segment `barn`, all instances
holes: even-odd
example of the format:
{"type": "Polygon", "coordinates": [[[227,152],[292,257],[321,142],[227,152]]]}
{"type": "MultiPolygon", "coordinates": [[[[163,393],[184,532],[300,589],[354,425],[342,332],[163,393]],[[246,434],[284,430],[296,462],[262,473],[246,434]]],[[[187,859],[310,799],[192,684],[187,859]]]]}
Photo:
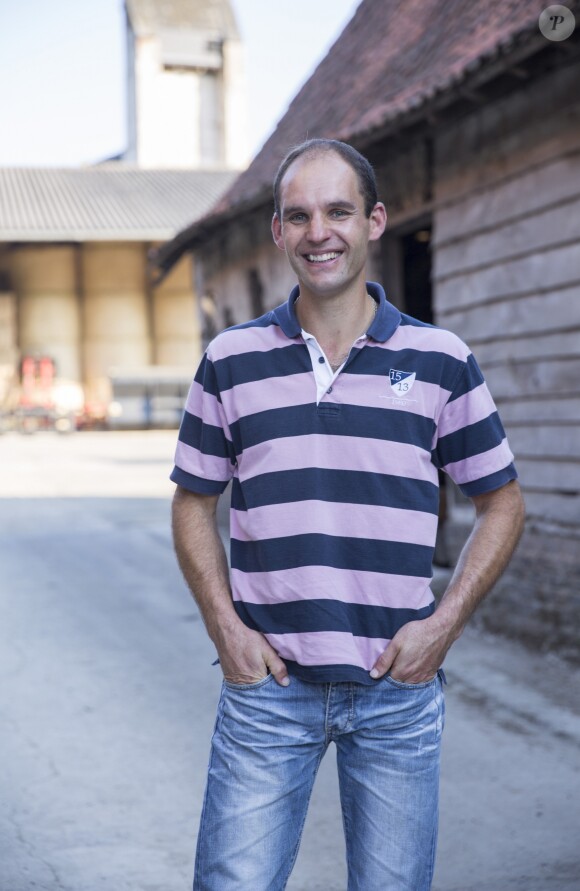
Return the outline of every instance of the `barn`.
{"type": "MultiPolygon", "coordinates": [[[[580,245],[580,27],[572,28],[578,3],[568,3],[568,26],[546,13],[539,28],[543,5],[531,0],[448,0],[363,0],[351,21],[296,97],[258,155],[206,217],[183,230],[158,252],[155,263],[160,280],[185,253],[196,258],[196,286],[205,299],[205,339],[225,326],[244,321],[283,302],[293,282],[292,273],[270,239],[271,184],[276,168],[288,148],[308,137],[323,136],[350,141],[372,161],[389,215],[388,231],[371,257],[369,278],[382,281],[392,302],[415,316],[453,330],[471,346],[487,378],[515,453],[528,513],[526,532],[510,568],[479,611],[478,621],[488,629],[527,641],[531,646],[580,661],[576,621],[580,600],[580,245]]],[[[471,522],[471,508],[453,487],[448,487],[447,543],[452,556],[457,554],[471,522]]]]}

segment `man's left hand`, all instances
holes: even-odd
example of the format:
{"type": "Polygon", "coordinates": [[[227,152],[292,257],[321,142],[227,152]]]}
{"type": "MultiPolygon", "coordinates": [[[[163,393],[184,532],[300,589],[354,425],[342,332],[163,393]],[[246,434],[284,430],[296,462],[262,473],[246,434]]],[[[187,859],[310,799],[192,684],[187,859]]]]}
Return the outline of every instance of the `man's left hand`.
{"type": "Polygon", "coordinates": [[[393,679],[406,683],[417,684],[432,680],[441,666],[447,652],[453,641],[448,631],[441,628],[432,616],[423,620],[409,622],[398,630],[370,672],[372,678],[379,678],[388,673],[393,679]]]}

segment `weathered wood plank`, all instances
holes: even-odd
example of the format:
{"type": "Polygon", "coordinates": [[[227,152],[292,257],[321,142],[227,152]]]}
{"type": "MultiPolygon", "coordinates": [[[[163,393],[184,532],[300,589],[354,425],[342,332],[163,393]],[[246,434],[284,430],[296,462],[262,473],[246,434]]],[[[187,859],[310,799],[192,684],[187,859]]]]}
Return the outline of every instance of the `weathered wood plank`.
{"type": "MultiPolygon", "coordinates": [[[[515,455],[523,459],[532,457],[539,458],[544,457],[548,463],[555,457],[580,460],[580,416],[578,416],[578,426],[560,426],[552,425],[548,427],[539,424],[528,427],[515,427],[508,430],[510,446],[515,455]]],[[[542,465],[540,462],[540,475],[542,465]]]]}
{"type": "Polygon", "coordinates": [[[532,492],[524,490],[524,495],[526,506],[528,525],[536,519],[540,526],[544,523],[566,524],[577,525],[580,517],[580,498],[547,493],[532,492]]]}
{"type": "Polygon", "coordinates": [[[437,203],[460,198],[486,184],[552,158],[578,145],[580,108],[577,86],[580,70],[580,64],[549,74],[534,83],[532,90],[522,90],[486,105],[462,120],[449,125],[439,133],[435,145],[435,196],[437,203]]]}
{"type": "Polygon", "coordinates": [[[538,287],[548,289],[570,285],[580,280],[580,248],[578,244],[571,245],[536,253],[521,259],[499,263],[498,265],[475,272],[468,272],[456,278],[435,284],[434,305],[438,316],[455,314],[474,304],[487,302],[513,294],[538,291],[538,287]]]}
{"type": "Polygon", "coordinates": [[[580,161],[580,135],[578,135],[579,146],[575,154],[562,157],[558,155],[549,159],[540,167],[524,169],[509,179],[498,179],[484,188],[474,189],[464,194],[460,200],[445,206],[438,206],[434,214],[434,232],[433,243],[435,248],[466,233],[475,233],[484,228],[500,226],[517,216],[537,213],[546,207],[566,200],[578,179],[578,168],[580,161]]]}
{"type": "Polygon", "coordinates": [[[496,399],[503,397],[532,396],[538,397],[543,394],[545,398],[557,397],[564,395],[579,394],[580,403],[580,359],[573,358],[553,361],[540,360],[535,365],[523,364],[514,364],[499,368],[492,367],[486,371],[486,377],[490,390],[496,399]]]}
{"type": "MultiPolygon", "coordinates": [[[[524,458],[516,458],[516,464],[522,487],[528,488],[532,491],[544,491],[548,494],[569,493],[563,496],[567,498],[573,498],[575,493],[580,493],[580,462],[568,461],[537,461],[524,458]]],[[[580,521],[580,494],[577,494],[576,501],[578,512],[576,519],[580,521]]]]}
{"type": "Polygon", "coordinates": [[[498,333],[536,334],[540,332],[580,326],[580,289],[575,286],[546,293],[530,295],[526,297],[499,302],[490,307],[483,305],[465,308],[459,313],[437,316],[438,323],[451,329],[469,343],[479,356],[479,343],[484,339],[492,337],[498,333]]]}
{"type": "MultiPolygon", "coordinates": [[[[568,199],[550,210],[537,209],[509,224],[499,224],[495,229],[479,234],[461,230],[454,241],[435,245],[434,256],[433,279],[439,282],[448,277],[490,264],[507,261],[518,255],[575,240],[580,242],[580,191],[575,200],[568,199]]],[[[580,189],[580,158],[579,154],[575,181],[580,189]]]]}
{"type": "Polygon", "coordinates": [[[561,356],[580,357],[580,328],[572,331],[561,331],[557,333],[547,334],[532,333],[527,336],[514,339],[502,339],[491,342],[481,343],[475,349],[474,344],[470,344],[479,363],[484,370],[496,365],[504,365],[515,362],[535,362],[540,359],[551,358],[561,356]]]}
{"type": "Polygon", "coordinates": [[[526,399],[515,401],[504,401],[496,398],[496,403],[502,420],[509,434],[513,426],[520,424],[526,424],[532,427],[542,424],[551,424],[564,421],[576,420],[580,412],[580,395],[575,395],[569,398],[554,398],[550,396],[540,396],[534,399],[526,399]]]}
{"type": "MultiPolygon", "coordinates": [[[[555,494],[568,498],[576,498],[580,508],[580,465],[578,461],[562,460],[543,461],[525,457],[521,457],[516,459],[520,480],[523,487],[532,492],[555,494]]],[[[577,518],[580,519],[580,512],[577,518]]]]}

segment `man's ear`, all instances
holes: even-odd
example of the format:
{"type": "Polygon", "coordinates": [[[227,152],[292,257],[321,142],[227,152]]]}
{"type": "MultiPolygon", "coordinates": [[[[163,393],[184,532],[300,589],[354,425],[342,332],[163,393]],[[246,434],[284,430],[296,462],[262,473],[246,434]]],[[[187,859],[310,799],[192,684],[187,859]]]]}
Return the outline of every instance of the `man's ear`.
{"type": "Polygon", "coordinates": [[[282,233],[282,226],[278,216],[275,212],[272,219],[271,229],[273,238],[276,245],[280,250],[285,251],[285,246],[282,233]]]}
{"type": "Polygon", "coordinates": [[[381,201],[376,203],[370,215],[370,232],[369,241],[379,240],[385,230],[387,221],[387,214],[385,206],[381,201]]]}

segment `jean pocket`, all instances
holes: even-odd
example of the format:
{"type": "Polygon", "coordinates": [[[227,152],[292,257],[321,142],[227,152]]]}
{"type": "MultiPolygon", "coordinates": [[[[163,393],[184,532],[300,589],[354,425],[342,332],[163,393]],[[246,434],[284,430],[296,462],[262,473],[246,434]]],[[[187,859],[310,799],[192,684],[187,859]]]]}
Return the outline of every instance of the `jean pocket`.
{"type": "Polygon", "coordinates": [[[269,673],[269,674],[255,682],[247,683],[235,683],[224,678],[223,683],[227,689],[236,691],[253,690],[263,687],[273,679],[273,675],[269,673]]]}
{"type": "Polygon", "coordinates": [[[413,690],[418,690],[432,686],[438,678],[438,672],[433,678],[427,681],[418,683],[408,683],[393,678],[389,675],[385,675],[385,681],[397,688],[413,690]]]}

